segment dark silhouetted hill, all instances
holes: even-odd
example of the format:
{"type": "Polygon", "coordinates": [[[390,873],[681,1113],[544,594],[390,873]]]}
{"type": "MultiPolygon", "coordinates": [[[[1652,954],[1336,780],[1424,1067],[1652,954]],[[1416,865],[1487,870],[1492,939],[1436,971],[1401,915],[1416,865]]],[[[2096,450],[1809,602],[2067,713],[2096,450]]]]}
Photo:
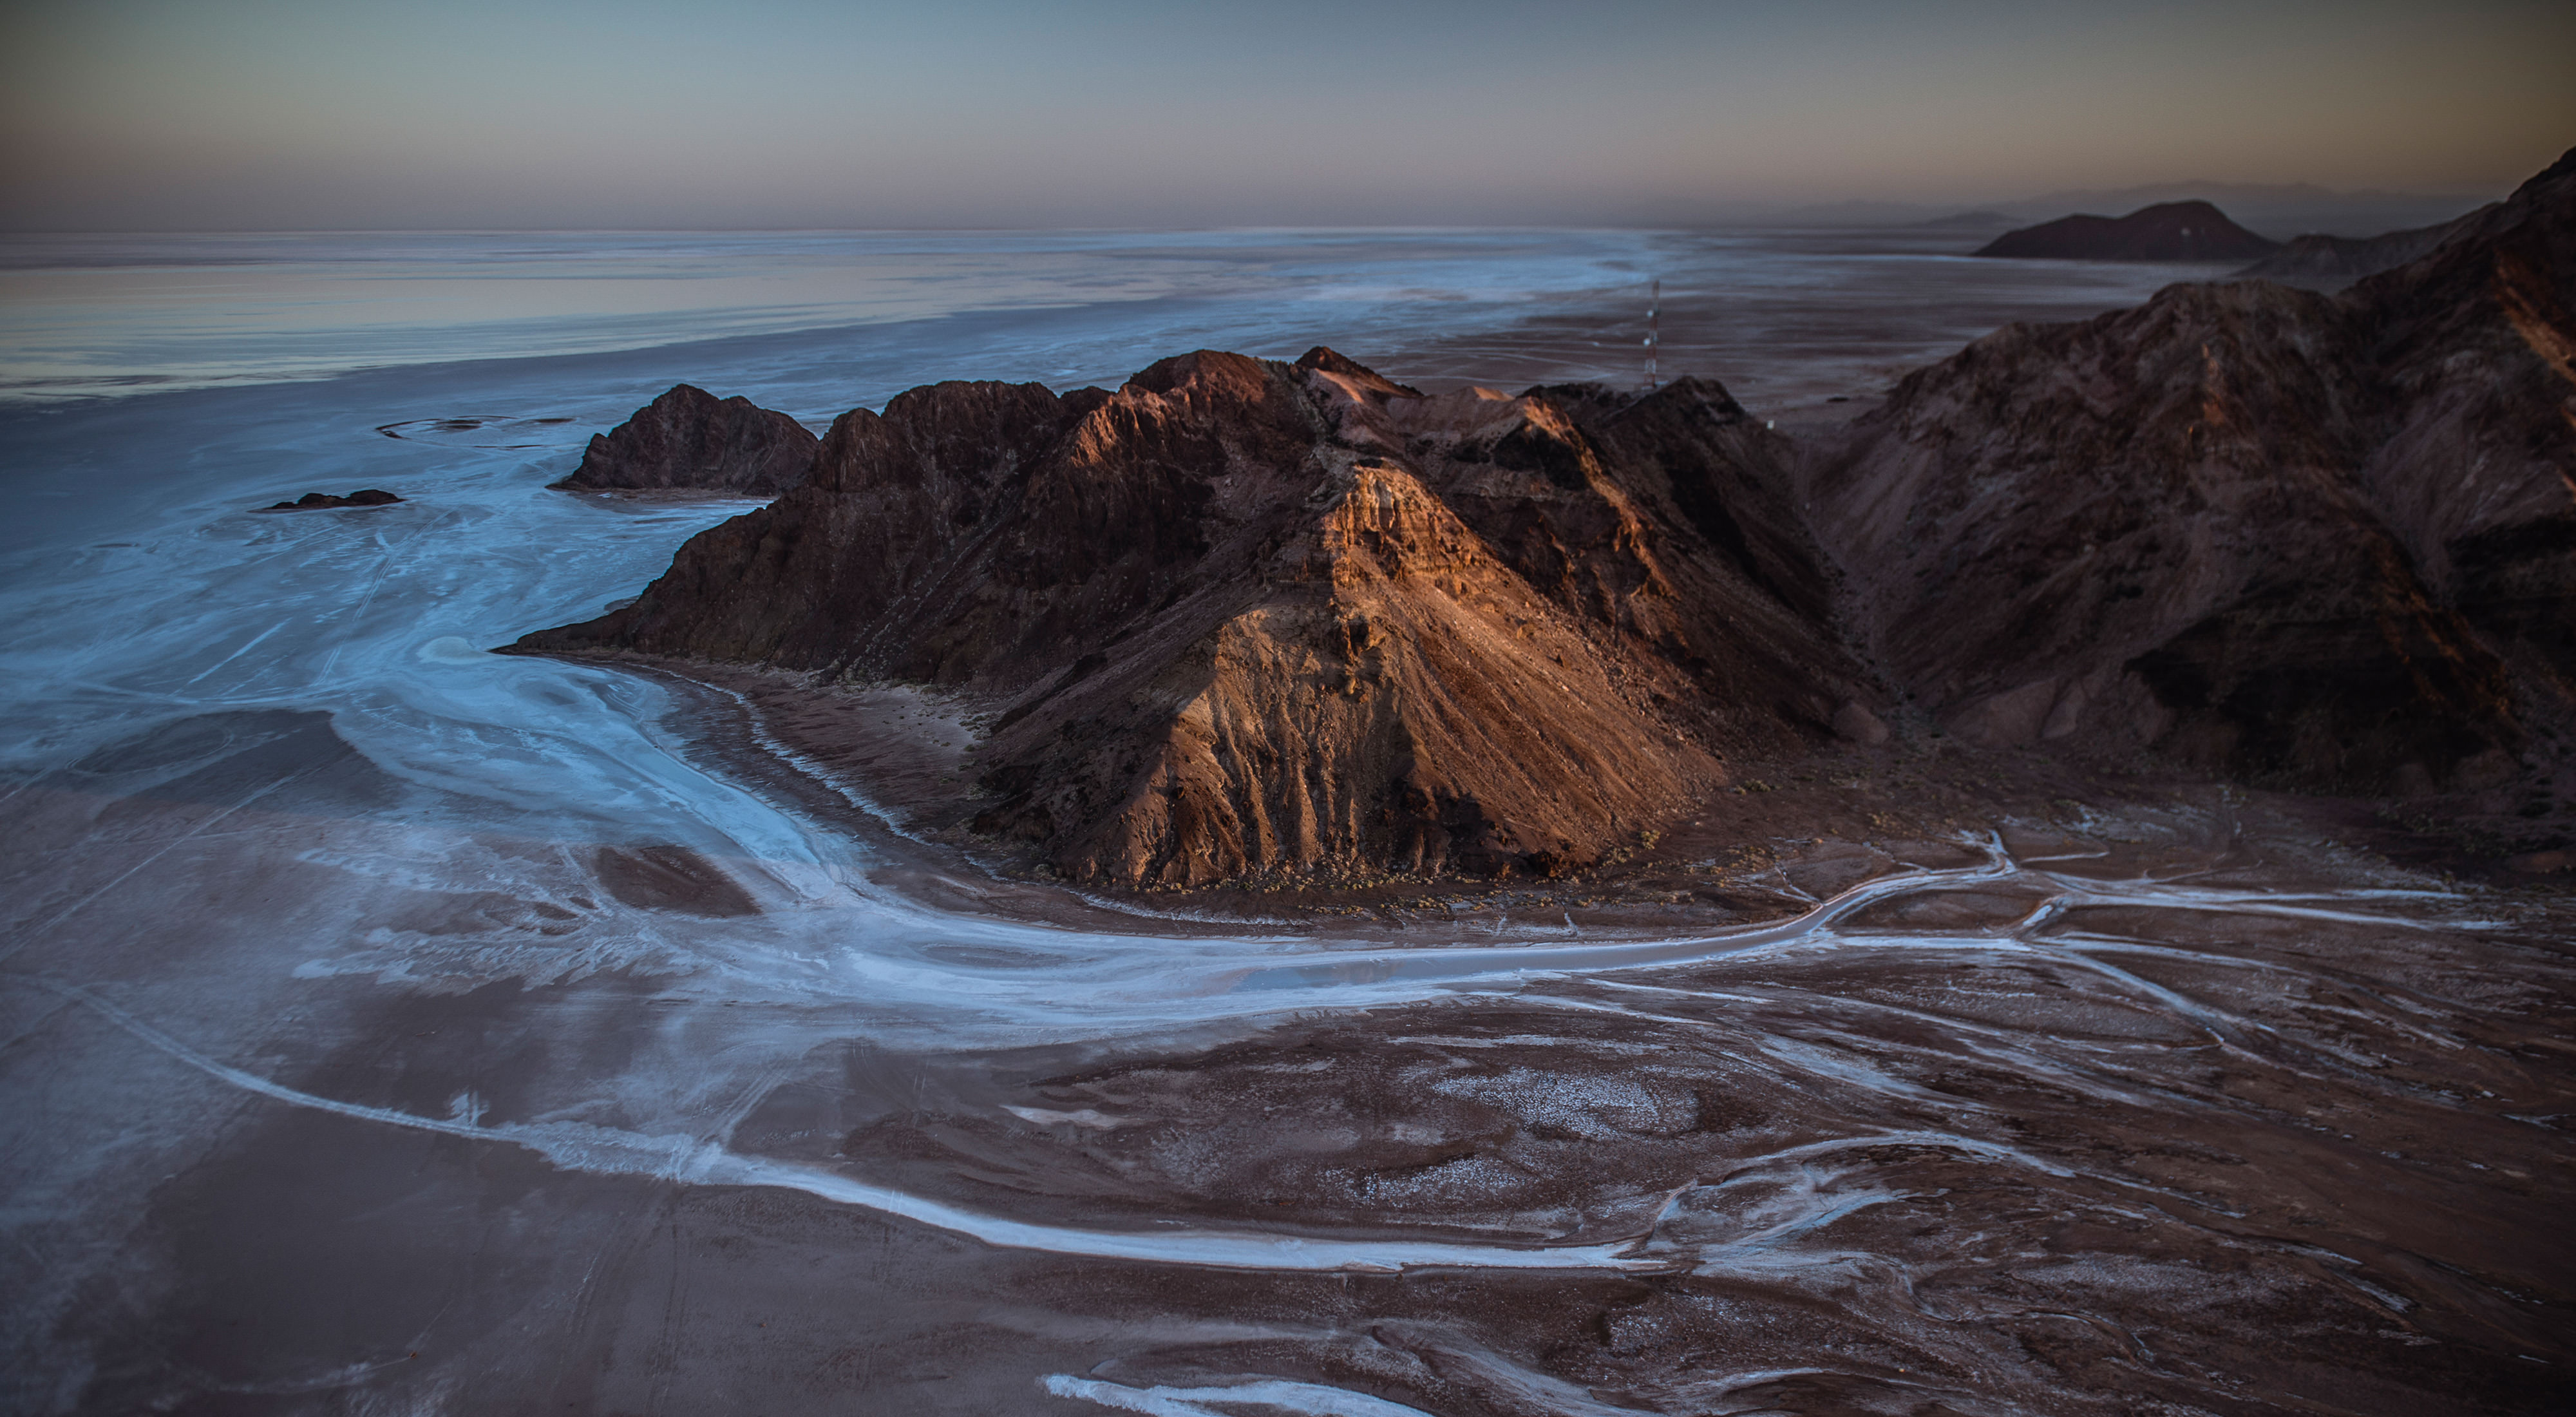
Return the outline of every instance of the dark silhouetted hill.
{"type": "Polygon", "coordinates": [[[1974,253],[1980,257],[2155,262],[2211,262],[2252,260],[2277,250],[2280,244],[2243,229],[2206,201],[2186,201],[2150,206],[2117,218],[2080,214],[2005,233],[1974,253]]]}

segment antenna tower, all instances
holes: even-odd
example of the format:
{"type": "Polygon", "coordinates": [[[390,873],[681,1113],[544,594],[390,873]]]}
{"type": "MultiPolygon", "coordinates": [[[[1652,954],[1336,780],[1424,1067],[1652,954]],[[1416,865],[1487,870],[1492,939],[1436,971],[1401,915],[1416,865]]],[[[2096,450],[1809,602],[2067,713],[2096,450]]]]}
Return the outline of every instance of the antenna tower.
{"type": "Polygon", "coordinates": [[[1658,369],[1660,278],[1650,281],[1650,295],[1647,332],[1644,340],[1645,356],[1645,387],[1650,392],[1659,386],[1658,369]]]}

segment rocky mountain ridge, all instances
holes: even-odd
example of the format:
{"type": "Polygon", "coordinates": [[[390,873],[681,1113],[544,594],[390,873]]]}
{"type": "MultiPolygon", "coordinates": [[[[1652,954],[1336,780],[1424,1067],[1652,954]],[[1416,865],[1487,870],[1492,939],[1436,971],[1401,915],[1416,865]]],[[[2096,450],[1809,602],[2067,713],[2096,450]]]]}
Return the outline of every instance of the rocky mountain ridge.
{"type": "Polygon", "coordinates": [[[2564,159],[2418,260],[2329,297],[2259,281],[2169,287],[2144,306],[2071,325],[2008,327],[1906,378],[1839,443],[1812,456],[1802,487],[1820,538],[1850,577],[1854,622],[1889,675],[1956,730],[1998,747],[2076,738],[2149,744],[2215,771],[2334,789],[2415,792],[2443,782],[2520,783],[2516,805],[2561,812],[2576,787],[2564,770],[2576,661],[2576,319],[2576,160],[2564,159]]]}
{"type": "Polygon", "coordinates": [[[2426,256],[2446,239],[2494,209],[2492,203],[2451,221],[2358,239],[2318,233],[2298,236],[2271,254],[2237,272],[2236,279],[2262,279],[2323,289],[2336,289],[2361,278],[2395,268],[2426,256]]]}
{"type": "MultiPolygon", "coordinates": [[[[1739,763],[1888,738],[1891,719],[1990,751],[2109,763],[2147,752],[2184,770],[2311,790],[2398,795],[2480,821],[2500,840],[2563,846],[2576,773],[2576,159],[2565,159],[2410,262],[2331,297],[2260,281],[2170,286],[2145,305],[2076,324],[2008,327],[1909,377],[1843,432],[1794,446],[1701,379],[1639,395],[1583,386],[1423,395],[1323,348],[1290,365],[1206,351],[1156,363],[1116,391],[951,382],[842,416],[813,453],[810,477],[768,507],[700,534],[636,604],[514,645],[525,652],[644,655],[938,685],[990,707],[972,824],[1083,881],[1190,888],[1359,860],[1415,873],[1551,874],[1612,856],[1735,779],[1739,763]]],[[[613,447],[712,446],[747,419],[673,407],[613,447]]]]}

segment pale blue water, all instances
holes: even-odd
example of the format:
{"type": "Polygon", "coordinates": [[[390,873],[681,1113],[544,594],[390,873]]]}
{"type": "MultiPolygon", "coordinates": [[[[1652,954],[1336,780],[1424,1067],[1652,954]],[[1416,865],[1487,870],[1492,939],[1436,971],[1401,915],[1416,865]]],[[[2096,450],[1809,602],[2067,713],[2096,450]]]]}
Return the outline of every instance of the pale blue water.
{"type": "MultiPolygon", "coordinates": [[[[965,314],[1221,302],[1227,312],[1209,328],[1235,341],[1280,339],[1288,329],[1370,329],[1446,307],[1471,307],[1489,321],[1521,304],[1618,284],[1644,263],[1653,238],[1630,233],[1232,233],[403,234],[17,238],[0,247],[0,392],[25,399],[324,377],[372,367],[629,350],[684,342],[884,326],[965,314]]],[[[1097,372],[1059,359],[1047,372],[1062,377],[1097,372]]]]}
{"type": "Polygon", "coordinates": [[[1154,357],[1203,344],[1287,356],[1324,341],[1364,359],[1437,351],[1435,381],[1639,376],[1646,280],[1661,278],[1673,316],[1664,370],[1713,373],[1752,398],[1801,386],[1820,362],[1881,371],[1931,356],[2010,319],[2070,317],[2133,302],[2167,280],[2208,275],[2202,269],[1974,261],[1959,257],[1974,238],[1911,231],[1735,232],[1423,230],[997,233],[366,233],[0,237],[0,399],[20,404],[323,378],[376,369],[670,349],[671,376],[748,382],[813,419],[926,379],[959,376],[1111,381],[1154,357]],[[1545,353],[1531,357],[1531,322],[1548,326],[1545,353]]]}

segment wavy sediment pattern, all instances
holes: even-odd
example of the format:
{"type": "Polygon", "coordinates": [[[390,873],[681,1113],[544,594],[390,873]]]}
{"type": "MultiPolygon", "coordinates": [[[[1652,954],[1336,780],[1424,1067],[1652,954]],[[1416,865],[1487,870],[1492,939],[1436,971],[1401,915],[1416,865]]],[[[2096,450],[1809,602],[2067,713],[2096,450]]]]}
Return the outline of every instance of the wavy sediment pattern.
{"type": "MultiPolygon", "coordinates": [[[[85,986],[34,982],[224,1088],[354,1123],[532,1154],[555,1172],[699,1191],[761,1190],[963,1239],[1049,1267],[1105,1265],[1123,1276],[1109,1314],[1233,1311],[1204,1292],[1268,1282],[1265,1307],[1385,1310],[1258,1345],[1288,1361],[1247,1372],[1239,1343],[1099,1343],[1105,1361],[1031,1379],[1050,1398],[1138,1413],[1899,1410],[1934,1400],[1961,1411],[2292,1409],[2325,1384],[2347,1391],[2324,1410],[2397,1410],[2424,1395],[2417,1363],[2326,1365],[2309,1354],[2355,1343],[2403,1359],[2509,1349],[2538,1378],[2565,1355],[2563,1320],[2543,1290],[2555,1240],[2495,1233],[2501,1216],[2540,1205],[2565,1149],[2553,1115],[2527,1114],[2548,1036],[2514,1020],[2564,987],[2563,969],[2521,922],[2436,890],[2262,888],[2221,857],[2183,875],[2174,851],[2030,860],[1991,842],[1982,864],[1866,880],[1788,922],[1686,938],[1393,948],[1256,942],[1141,936],[1121,943],[1158,967],[1102,972],[1097,955],[1017,955],[978,1010],[1014,1016],[1015,1047],[851,1062],[857,1041],[757,1017],[699,1029],[694,1099],[670,1092],[672,1059],[593,1078],[638,1125],[604,1125],[599,1095],[502,1120],[464,1093],[446,1117],[304,1091],[210,1056],[85,986]],[[846,1127],[796,1126],[821,1093],[837,1093],[846,1127]]],[[[975,971],[950,971],[931,992],[970,992],[975,971]]],[[[714,1013],[726,1003],[666,996],[663,1008],[714,1013]]]]}

